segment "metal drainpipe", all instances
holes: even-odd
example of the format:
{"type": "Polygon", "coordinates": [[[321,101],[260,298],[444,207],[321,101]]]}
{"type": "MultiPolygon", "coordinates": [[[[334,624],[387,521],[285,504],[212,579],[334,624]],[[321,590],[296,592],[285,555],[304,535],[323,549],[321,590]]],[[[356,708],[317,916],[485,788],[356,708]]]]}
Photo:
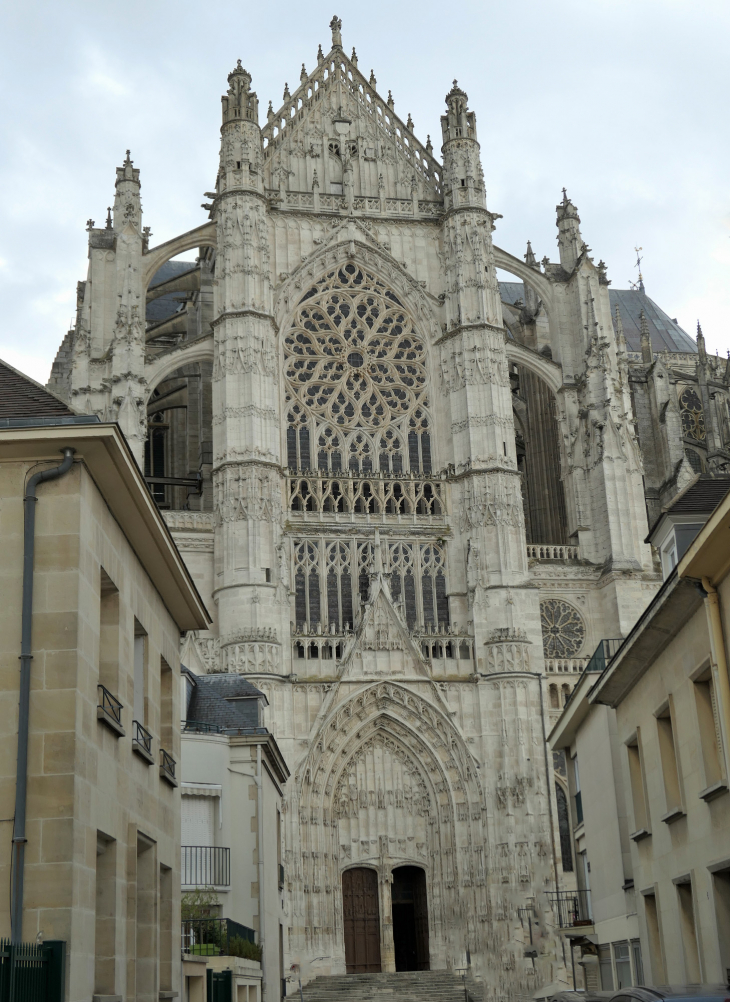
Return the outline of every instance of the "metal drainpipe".
{"type": "Polygon", "coordinates": [[[267,982],[267,971],[263,952],[265,939],[264,934],[265,926],[264,903],[264,870],[263,851],[264,843],[263,820],[263,789],[262,754],[260,742],[257,746],[257,795],[258,817],[258,861],[259,883],[259,941],[261,949],[262,983],[262,999],[264,999],[267,982]]]}
{"type": "Polygon", "coordinates": [[[32,629],[34,556],[36,487],[40,483],[59,478],[69,471],[73,462],[74,449],[66,446],[63,450],[64,460],[59,466],[39,472],[32,476],[26,486],[24,498],[24,540],[19,705],[16,787],[11,878],[11,943],[16,944],[22,943],[23,902],[24,896],[24,861],[27,791],[27,774],[29,711],[32,651],[31,641],[32,629]]]}

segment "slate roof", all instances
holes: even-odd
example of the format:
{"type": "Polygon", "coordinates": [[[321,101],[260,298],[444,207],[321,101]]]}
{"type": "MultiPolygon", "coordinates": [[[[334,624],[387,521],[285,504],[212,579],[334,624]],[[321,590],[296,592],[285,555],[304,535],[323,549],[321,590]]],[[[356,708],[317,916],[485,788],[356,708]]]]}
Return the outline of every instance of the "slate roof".
{"type": "Polygon", "coordinates": [[[51,418],[76,416],[65,402],[29,377],[0,360],[0,419],[31,418],[51,418]]]}
{"type": "MultiPolygon", "coordinates": [[[[641,352],[640,333],[640,313],[643,308],[648,323],[653,350],[658,351],[697,353],[697,346],[694,340],[649,297],[645,293],[638,290],[628,290],[608,289],[613,322],[615,327],[615,308],[619,306],[628,351],[641,352]]],[[[523,282],[503,282],[499,281],[502,302],[512,305],[519,299],[525,302],[525,292],[523,282]]]]}
{"type": "Polygon", "coordinates": [[[197,676],[187,713],[188,720],[215,725],[225,730],[230,729],[255,728],[259,726],[259,699],[265,699],[264,694],[242,676],[235,674],[221,673],[197,676]]]}
{"type": "Polygon", "coordinates": [[[673,514],[705,514],[709,516],[721,502],[730,490],[730,475],[720,475],[714,476],[708,473],[698,475],[682,492],[680,492],[664,510],[673,514]]]}
{"type": "MultiPolygon", "coordinates": [[[[151,301],[146,307],[146,320],[151,326],[167,319],[179,311],[183,301],[187,299],[189,294],[182,292],[172,292],[151,301]]],[[[159,268],[151,280],[149,287],[151,289],[158,285],[171,279],[179,277],[188,272],[197,270],[198,264],[194,262],[176,261],[168,261],[159,268]]]]}
{"type": "Polygon", "coordinates": [[[617,290],[609,289],[610,304],[615,327],[615,308],[619,306],[625,336],[629,351],[640,351],[640,313],[642,308],[648,322],[652,345],[655,351],[664,351],[690,353],[697,353],[697,346],[695,341],[649,297],[643,292],[636,290],[617,290]]]}

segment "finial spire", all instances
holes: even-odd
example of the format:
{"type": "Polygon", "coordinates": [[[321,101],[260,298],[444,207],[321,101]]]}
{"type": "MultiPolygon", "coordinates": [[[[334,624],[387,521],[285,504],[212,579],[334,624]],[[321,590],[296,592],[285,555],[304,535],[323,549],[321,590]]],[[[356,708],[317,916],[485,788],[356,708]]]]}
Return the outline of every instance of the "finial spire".
{"type": "Polygon", "coordinates": [[[284,101],[288,101],[289,100],[291,96],[288,85],[288,82],[285,82],[285,86],[283,95],[283,99],[284,101]]]}
{"type": "Polygon", "coordinates": [[[324,56],[321,43],[318,45],[317,60],[319,66],[324,62],[324,56]]]}
{"type": "Polygon", "coordinates": [[[414,125],[410,112],[408,114],[406,126],[410,131],[414,131],[414,125]]]}
{"type": "Polygon", "coordinates": [[[389,89],[388,94],[387,103],[390,108],[393,109],[394,107],[394,100],[392,96],[392,93],[389,89]]]}
{"type": "Polygon", "coordinates": [[[616,303],[615,310],[615,326],[617,343],[620,351],[625,352],[627,347],[620,309],[618,303],[616,303]]]}
{"type": "Polygon", "coordinates": [[[113,229],[112,216],[112,211],[111,207],[108,207],[107,210],[106,229],[113,229]]]}
{"type": "Polygon", "coordinates": [[[537,266],[537,262],[531,245],[531,241],[528,239],[526,252],[524,256],[525,261],[528,266],[533,268],[537,266]]]}
{"type": "Polygon", "coordinates": [[[354,66],[357,67],[358,63],[358,58],[356,52],[356,48],[353,46],[351,57],[351,61],[354,66]]]}
{"type": "Polygon", "coordinates": [[[371,69],[371,71],[369,81],[371,87],[376,88],[377,84],[377,81],[373,69],[371,69]]]}
{"type": "Polygon", "coordinates": [[[302,66],[300,74],[300,82],[303,82],[302,83],[307,79],[308,75],[306,70],[305,63],[302,63],[302,66]]]}
{"type": "Polygon", "coordinates": [[[698,352],[700,360],[703,364],[706,360],[706,349],[704,336],[701,327],[699,319],[697,322],[697,340],[698,352]]]}
{"type": "Polygon", "coordinates": [[[341,37],[342,20],[335,15],[334,15],[329,25],[332,32],[332,48],[342,48],[342,35],[341,37]]]}

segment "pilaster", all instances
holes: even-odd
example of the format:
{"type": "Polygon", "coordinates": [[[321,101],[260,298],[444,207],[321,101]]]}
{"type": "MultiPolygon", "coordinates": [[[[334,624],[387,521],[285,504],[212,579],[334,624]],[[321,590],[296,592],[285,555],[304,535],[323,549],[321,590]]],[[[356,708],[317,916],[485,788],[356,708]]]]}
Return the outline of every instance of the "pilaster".
{"type": "Polygon", "coordinates": [[[280,544],[281,486],[276,331],[272,310],[267,209],[262,173],[263,155],[256,94],[250,91],[251,77],[239,63],[228,78],[228,92],[222,99],[221,155],[215,198],[211,211],[218,232],[214,287],[213,442],[213,485],[216,520],[215,600],[217,604],[222,667],[241,672],[282,672],[282,630],[288,627],[288,570],[280,544]]]}

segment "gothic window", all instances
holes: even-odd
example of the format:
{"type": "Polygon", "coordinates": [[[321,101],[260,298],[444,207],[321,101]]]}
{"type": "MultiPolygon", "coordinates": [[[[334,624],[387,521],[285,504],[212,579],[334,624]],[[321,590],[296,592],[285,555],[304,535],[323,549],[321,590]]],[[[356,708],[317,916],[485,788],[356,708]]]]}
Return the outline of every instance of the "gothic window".
{"type": "MultiPolygon", "coordinates": [[[[295,607],[297,628],[340,633],[353,626],[369,596],[374,557],[373,540],[347,538],[347,540],[313,539],[296,540],[294,547],[295,575],[295,607]]],[[[408,627],[416,631],[450,625],[445,572],[445,551],[435,543],[395,541],[386,543],[382,550],[383,570],[388,579],[393,603],[400,606],[408,627]]],[[[467,650],[462,656],[471,656],[467,650]]]]}
{"type": "Polygon", "coordinates": [[[394,475],[410,471],[427,474],[432,471],[431,423],[428,408],[424,344],[399,300],[381,281],[351,263],[329,273],[303,296],[285,339],[287,422],[287,463],[292,472],[313,470],[315,456],[317,469],[339,472],[342,462],[357,476],[377,470],[394,475]]]}
{"type": "Polygon", "coordinates": [[[686,386],[680,394],[680,406],[683,434],[700,442],[705,440],[705,429],[703,409],[701,399],[693,386],[686,386]]]}
{"type": "Polygon", "coordinates": [[[562,865],[564,872],[573,872],[573,861],[571,845],[571,839],[568,806],[566,793],[561,785],[557,783],[555,785],[559,833],[562,865]]]}
{"type": "Polygon", "coordinates": [[[561,658],[577,656],[583,645],[585,638],[585,624],[577,609],[562,599],[547,599],[540,603],[541,618],[544,652],[546,658],[561,658]]]}
{"type": "Polygon", "coordinates": [[[702,474],[702,461],[699,453],[692,449],[685,449],[685,455],[692,469],[695,474],[702,474]]]}

